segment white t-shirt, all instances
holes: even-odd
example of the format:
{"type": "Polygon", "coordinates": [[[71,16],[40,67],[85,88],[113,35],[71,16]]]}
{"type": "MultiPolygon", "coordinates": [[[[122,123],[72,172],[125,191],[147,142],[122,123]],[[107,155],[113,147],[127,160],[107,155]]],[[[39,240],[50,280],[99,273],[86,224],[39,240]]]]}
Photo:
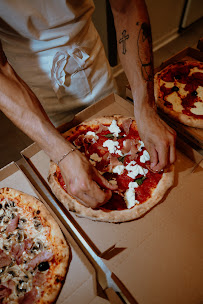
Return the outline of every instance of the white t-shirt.
{"type": "Polygon", "coordinates": [[[91,16],[94,10],[94,3],[90,0],[17,0],[0,0],[0,38],[6,55],[10,63],[18,74],[31,88],[37,96],[53,123],[58,125],[71,120],[77,112],[114,91],[115,89],[110,67],[105,55],[104,49],[99,36],[91,20],[91,16]]]}

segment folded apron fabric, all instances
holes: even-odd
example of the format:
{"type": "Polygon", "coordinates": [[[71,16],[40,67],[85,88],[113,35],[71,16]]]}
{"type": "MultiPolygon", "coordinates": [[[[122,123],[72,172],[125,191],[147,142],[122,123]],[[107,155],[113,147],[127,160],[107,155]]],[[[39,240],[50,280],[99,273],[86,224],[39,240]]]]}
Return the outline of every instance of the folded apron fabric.
{"type": "Polygon", "coordinates": [[[77,112],[108,95],[116,90],[110,67],[100,38],[91,20],[91,16],[94,10],[94,3],[90,0],[74,0],[70,1],[60,0],[0,0],[0,38],[6,55],[10,63],[18,74],[30,87],[36,95],[53,123],[57,126],[71,120],[77,112]]]}

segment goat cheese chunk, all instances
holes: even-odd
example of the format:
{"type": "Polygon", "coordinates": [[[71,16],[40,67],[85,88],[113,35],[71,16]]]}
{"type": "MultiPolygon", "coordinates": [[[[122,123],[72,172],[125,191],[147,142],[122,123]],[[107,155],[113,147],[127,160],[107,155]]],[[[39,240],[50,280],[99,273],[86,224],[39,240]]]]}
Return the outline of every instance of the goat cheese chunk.
{"type": "Polygon", "coordinates": [[[112,122],[110,126],[108,128],[111,133],[113,133],[114,136],[118,137],[118,133],[122,132],[121,131],[117,124],[116,120],[112,120],[112,122]]]}
{"type": "Polygon", "coordinates": [[[148,170],[144,168],[139,165],[134,161],[131,161],[126,167],[126,171],[127,169],[128,173],[127,175],[132,178],[133,178],[134,180],[137,175],[141,175],[145,176],[148,172],[148,170]]]}
{"type": "Polygon", "coordinates": [[[136,189],[139,185],[138,186],[137,182],[131,182],[130,181],[129,186],[124,195],[124,197],[126,204],[127,208],[129,209],[136,205],[137,204],[139,204],[139,201],[135,199],[135,187],[136,189]]]}
{"type": "Polygon", "coordinates": [[[140,162],[145,163],[145,162],[150,160],[150,156],[148,152],[146,151],[148,150],[144,150],[143,153],[143,154],[140,158],[140,162]]]}
{"type": "Polygon", "coordinates": [[[116,153],[117,149],[120,148],[119,143],[118,141],[114,141],[109,139],[107,140],[103,143],[103,147],[107,147],[109,151],[111,154],[116,153]]]}

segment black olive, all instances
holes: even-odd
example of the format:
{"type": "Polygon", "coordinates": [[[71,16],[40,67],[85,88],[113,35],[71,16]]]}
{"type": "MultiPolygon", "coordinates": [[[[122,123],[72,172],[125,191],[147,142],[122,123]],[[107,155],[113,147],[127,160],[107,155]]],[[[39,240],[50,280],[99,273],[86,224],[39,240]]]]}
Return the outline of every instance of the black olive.
{"type": "Polygon", "coordinates": [[[2,209],[2,204],[0,204],[0,209],[2,209]]]}
{"type": "Polygon", "coordinates": [[[177,91],[175,92],[179,91],[179,88],[177,86],[173,86],[175,87],[172,87],[171,91],[172,89],[172,92],[177,91]]]}
{"type": "Polygon", "coordinates": [[[49,269],[49,267],[50,267],[48,262],[47,261],[45,262],[41,262],[38,266],[38,270],[41,271],[47,271],[45,270],[49,269]]]}
{"type": "Polygon", "coordinates": [[[40,214],[40,210],[37,210],[36,213],[39,214],[40,214]]]}
{"type": "Polygon", "coordinates": [[[178,74],[174,76],[176,80],[177,78],[177,80],[181,79],[181,75],[178,74]]]}
{"type": "Polygon", "coordinates": [[[197,96],[198,92],[197,94],[197,91],[194,91],[190,94],[193,96],[197,96]]]}

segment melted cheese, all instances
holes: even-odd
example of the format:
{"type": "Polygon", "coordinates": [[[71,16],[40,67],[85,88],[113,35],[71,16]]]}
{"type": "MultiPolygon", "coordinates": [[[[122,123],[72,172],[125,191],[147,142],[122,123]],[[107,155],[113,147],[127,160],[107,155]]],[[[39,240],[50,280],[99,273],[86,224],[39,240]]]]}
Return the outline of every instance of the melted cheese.
{"type": "Polygon", "coordinates": [[[193,114],[198,115],[203,115],[203,102],[198,102],[194,103],[195,108],[191,108],[191,110],[190,110],[193,114]]]}
{"type": "Polygon", "coordinates": [[[118,133],[122,132],[121,131],[117,124],[116,120],[112,120],[112,122],[110,126],[108,128],[111,133],[113,133],[114,136],[118,137],[118,133]]]}
{"type": "Polygon", "coordinates": [[[202,102],[203,102],[203,87],[202,86],[198,86],[197,90],[196,88],[197,96],[199,97],[202,102]]]}
{"type": "Polygon", "coordinates": [[[203,70],[198,68],[199,67],[195,67],[191,69],[189,75],[187,76],[190,76],[194,73],[200,72],[198,73],[203,73],[203,70]]]}
{"type": "Polygon", "coordinates": [[[124,195],[124,197],[126,204],[127,208],[129,209],[136,205],[137,204],[139,204],[139,201],[135,199],[135,187],[136,189],[139,185],[135,182],[130,182],[129,184],[129,188],[127,190],[124,195]]]}
{"type": "Polygon", "coordinates": [[[181,99],[176,92],[173,92],[173,93],[165,97],[166,101],[170,102],[173,106],[173,110],[177,112],[182,112],[183,108],[184,109],[181,103],[182,102],[181,99]]]}

